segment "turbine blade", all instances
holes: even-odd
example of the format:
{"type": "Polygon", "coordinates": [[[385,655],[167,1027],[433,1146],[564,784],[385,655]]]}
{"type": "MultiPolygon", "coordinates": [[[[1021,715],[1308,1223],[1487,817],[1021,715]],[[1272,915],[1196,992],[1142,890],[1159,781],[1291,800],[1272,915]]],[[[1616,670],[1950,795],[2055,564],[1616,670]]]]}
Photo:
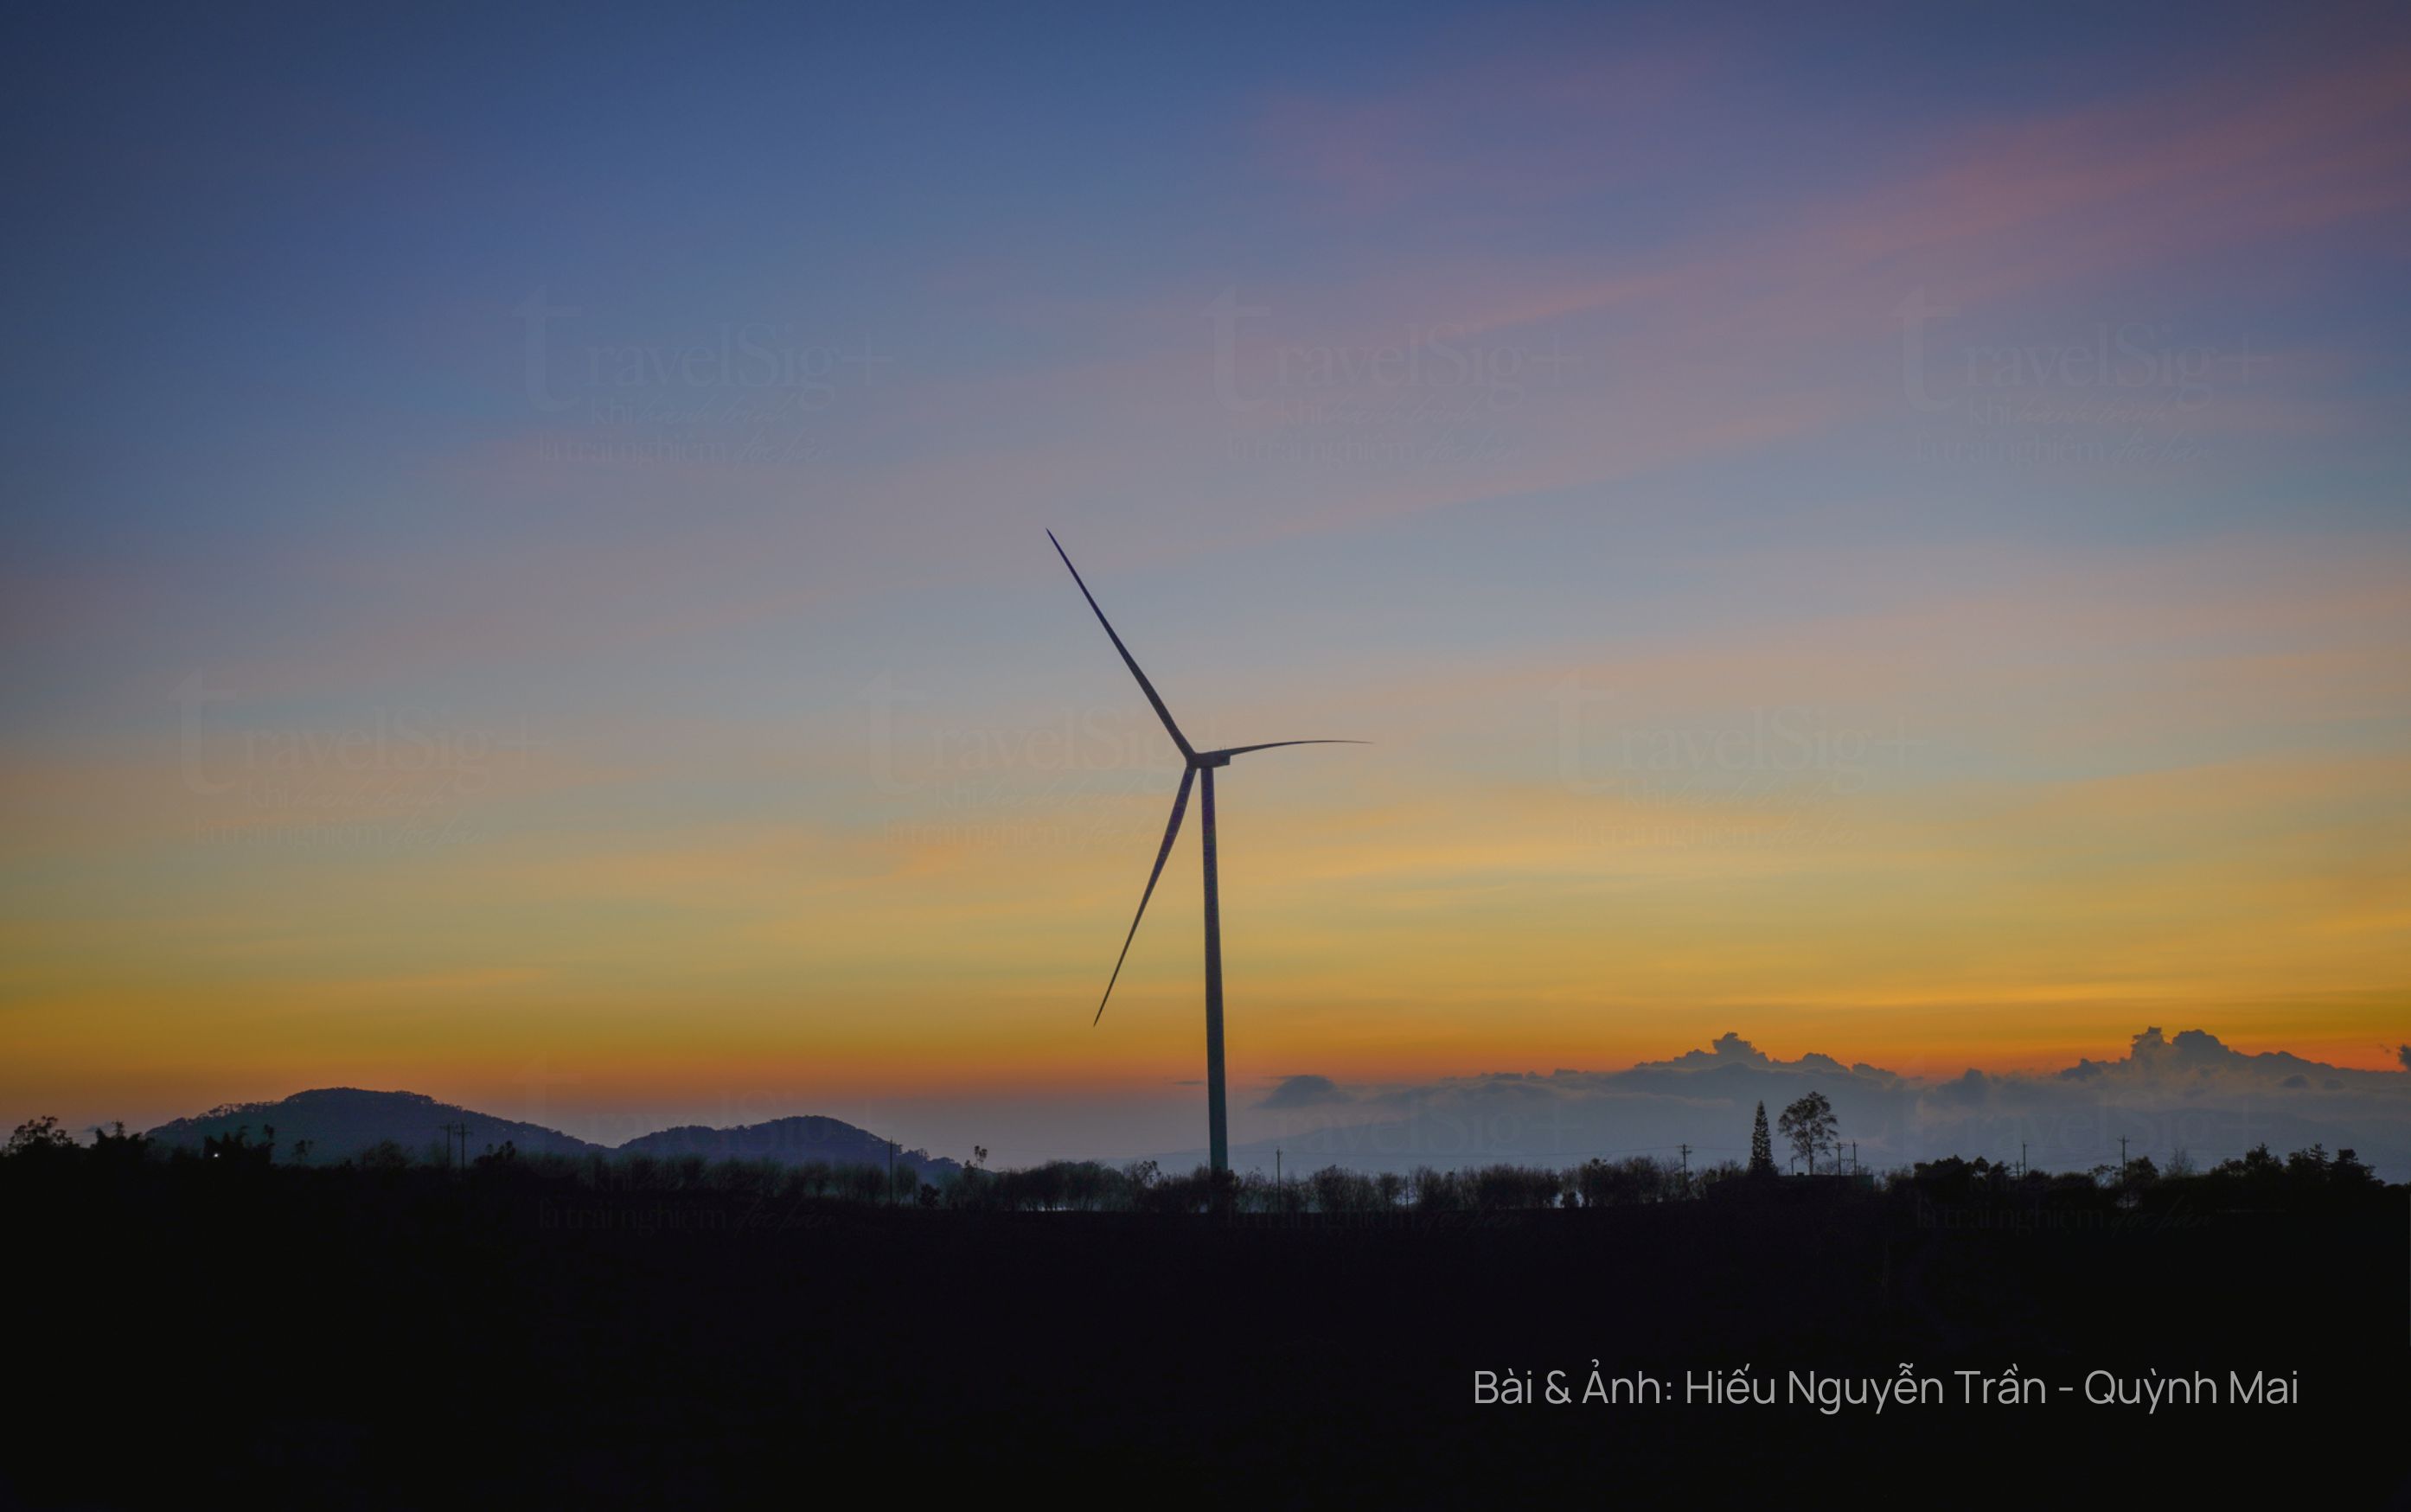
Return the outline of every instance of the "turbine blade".
{"type": "Polygon", "coordinates": [[[1163,702],[1109,622],[1053,533],[1048,531],[1049,538],[1117,649],[1184,757],[1192,759],[1196,753],[1177,727],[1163,702]]]}
{"type": "Polygon", "coordinates": [[[1116,983],[1139,923],[1177,836],[1183,819],[1197,769],[1192,766],[1184,770],[1167,827],[1132,925],[1092,1023],[1092,1028],[1101,1019],[1103,1010],[1116,983]]]}
{"type": "Polygon", "coordinates": [[[1309,744],[1369,744],[1369,741],[1347,739],[1310,739],[1264,743],[1203,753],[1206,756],[1233,757],[1241,754],[1264,749],[1309,744]]]}

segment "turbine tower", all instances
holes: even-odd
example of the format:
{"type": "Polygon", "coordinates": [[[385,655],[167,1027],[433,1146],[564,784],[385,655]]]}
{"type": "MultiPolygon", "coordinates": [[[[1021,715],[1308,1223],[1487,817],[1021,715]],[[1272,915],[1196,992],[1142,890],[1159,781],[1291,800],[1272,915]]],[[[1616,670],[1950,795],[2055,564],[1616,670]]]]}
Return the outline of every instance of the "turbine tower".
{"type": "Polygon", "coordinates": [[[1210,1165],[1218,1179],[1228,1168],[1222,988],[1214,773],[1238,755],[1271,749],[1309,744],[1366,743],[1350,740],[1290,740],[1201,751],[1193,748],[1175,721],[1161,696],[1120,639],[1050,530],[1049,539],[1183,758],[1185,767],[1160,848],[1133,920],[1091,1025],[1099,1021],[1184,819],[1193,783],[1199,787],[1203,832],[1203,887],[1205,931],[1206,1017],[1210,1165]]]}

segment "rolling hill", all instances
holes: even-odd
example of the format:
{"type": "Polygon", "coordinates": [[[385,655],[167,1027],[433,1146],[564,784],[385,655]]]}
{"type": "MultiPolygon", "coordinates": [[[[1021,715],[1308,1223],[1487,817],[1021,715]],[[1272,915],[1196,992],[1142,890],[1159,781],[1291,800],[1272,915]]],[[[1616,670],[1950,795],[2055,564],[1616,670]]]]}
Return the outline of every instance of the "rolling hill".
{"type": "Polygon", "coordinates": [[[256,1142],[272,1127],[280,1159],[289,1159],[297,1143],[307,1141],[311,1163],[337,1163],[388,1140],[417,1156],[442,1146],[442,1125],[467,1124],[471,1155],[508,1141],[522,1152],[576,1155],[606,1148],[540,1126],[492,1116],[415,1093],[328,1088],[304,1091],[276,1101],[225,1105],[198,1116],[175,1120],[148,1132],[162,1146],[199,1148],[205,1137],[226,1137],[244,1127],[256,1142]]]}
{"type": "MultiPolygon", "coordinates": [[[[621,1153],[642,1153],[659,1156],[702,1156],[708,1158],[769,1158],[792,1165],[819,1160],[832,1165],[885,1164],[890,1149],[885,1140],[842,1121],[820,1116],[794,1116],[758,1125],[722,1129],[690,1125],[636,1138],[619,1147],[621,1153]]],[[[954,1173],[961,1168],[954,1159],[930,1156],[925,1150],[898,1150],[896,1163],[920,1170],[924,1176],[954,1173]]]]}
{"type": "MultiPolygon", "coordinates": [[[[799,1116],[723,1130],[694,1125],[643,1135],[614,1149],[540,1126],[477,1112],[416,1093],[324,1087],[273,1101],[225,1105],[200,1115],[172,1121],[147,1131],[161,1147],[199,1149],[203,1140],[246,1129],[256,1142],[272,1128],[280,1160],[290,1160],[297,1144],[307,1141],[311,1164],[338,1163],[388,1141],[424,1158],[438,1159],[446,1124],[466,1124],[472,1156],[508,1141],[522,1153],[565,1155],[638,1153],[661,1156],[697,1155],[709,1158],[771,1158],[786,1163],[886,1164],[889,1147],[885,1139],[831,1117],[799,1116]]],[[[897,1161],[928,1176],[957,1171],[958,1163],[920,1150],[898,1151],[897,1161]]]]}

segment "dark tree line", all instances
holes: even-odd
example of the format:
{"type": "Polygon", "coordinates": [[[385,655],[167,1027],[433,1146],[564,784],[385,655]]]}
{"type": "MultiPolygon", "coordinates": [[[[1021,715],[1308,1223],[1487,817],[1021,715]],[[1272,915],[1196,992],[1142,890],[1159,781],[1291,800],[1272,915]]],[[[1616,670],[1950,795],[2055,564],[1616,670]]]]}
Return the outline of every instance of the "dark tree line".
{"type": "MultiPolygon", "coordinates": [[[[1591,1158],[1568,1168],[1496,1163],[1471,1168],[1366,1173],[1335,1165],[1277,1181],[1259,1171],[1227,1174],[1219,1185],[1206,1169],[1167,1173],[1150,1160],[1125,1164],[1060,1160],[1025,1168],[991,1169],[982,1149],[961,1171],[932,1181],[913,1167],[633,1154],[529,1155],[504,1142],[471,1158],[467,1166],[387,1141],[338,1162],[311,1162],[302,1143],[279,1163],[274,1128],[208,1137],[199,1149],[161,1147],[119,1125],[81,1145],[51,1118],[30,1119],[10,1136],[0,1157],[15,1169],[186,1169],[235,1174],[280,1170],[328,1180],[353,1175],[526,1182],[603,1196],[695,1196],[979,1212],[1294,1214],[1468,1214],[1625,1207],[1694,1199],[1746,1176],[1754,1187],[1778,1177],[1763,1104],[1755,1109],[1748,1165],[1729,1161],[1694,1169],[1648,1155],[1591,1158]]],[[[2264,1145],[2199,1172],[2180,1150],[2163,1169],[2147,1156],[2076,1172],[2021,1171],[2008,1162],[1950,1157],[1891,1171],[1866,1184],[1877,1190],[1953,1199],[2000,1194],[2114,1197],[2121,1203],[2197,1188],[2227,1199],[2283,1202],[2312,1194],[2352,1194],[2384,1187],[2353,1150],[2315,1145],[2281,1157],[2264,1145]]],[[[1779,1126],[1806,1164],[1828,1155],[1835,1145],[1833,1111],[1812,1093],[1786,1109],[1779,1126]]]]}

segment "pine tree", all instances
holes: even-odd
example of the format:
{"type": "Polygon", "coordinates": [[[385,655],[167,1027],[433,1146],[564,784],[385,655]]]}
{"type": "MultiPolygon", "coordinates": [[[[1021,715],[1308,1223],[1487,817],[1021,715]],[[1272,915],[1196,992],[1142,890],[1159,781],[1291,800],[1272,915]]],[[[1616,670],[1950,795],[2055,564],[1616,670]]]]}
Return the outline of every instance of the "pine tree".
{"type": "Polygon", "coordinates": [[[1751,1150],[1747,1174],[1753,1176],[1774,1176],[1776,1171],[1772,1156],[1772,1141],[1764,1104],[1758,1102],[1751,1140],[1751,1150]]]}

